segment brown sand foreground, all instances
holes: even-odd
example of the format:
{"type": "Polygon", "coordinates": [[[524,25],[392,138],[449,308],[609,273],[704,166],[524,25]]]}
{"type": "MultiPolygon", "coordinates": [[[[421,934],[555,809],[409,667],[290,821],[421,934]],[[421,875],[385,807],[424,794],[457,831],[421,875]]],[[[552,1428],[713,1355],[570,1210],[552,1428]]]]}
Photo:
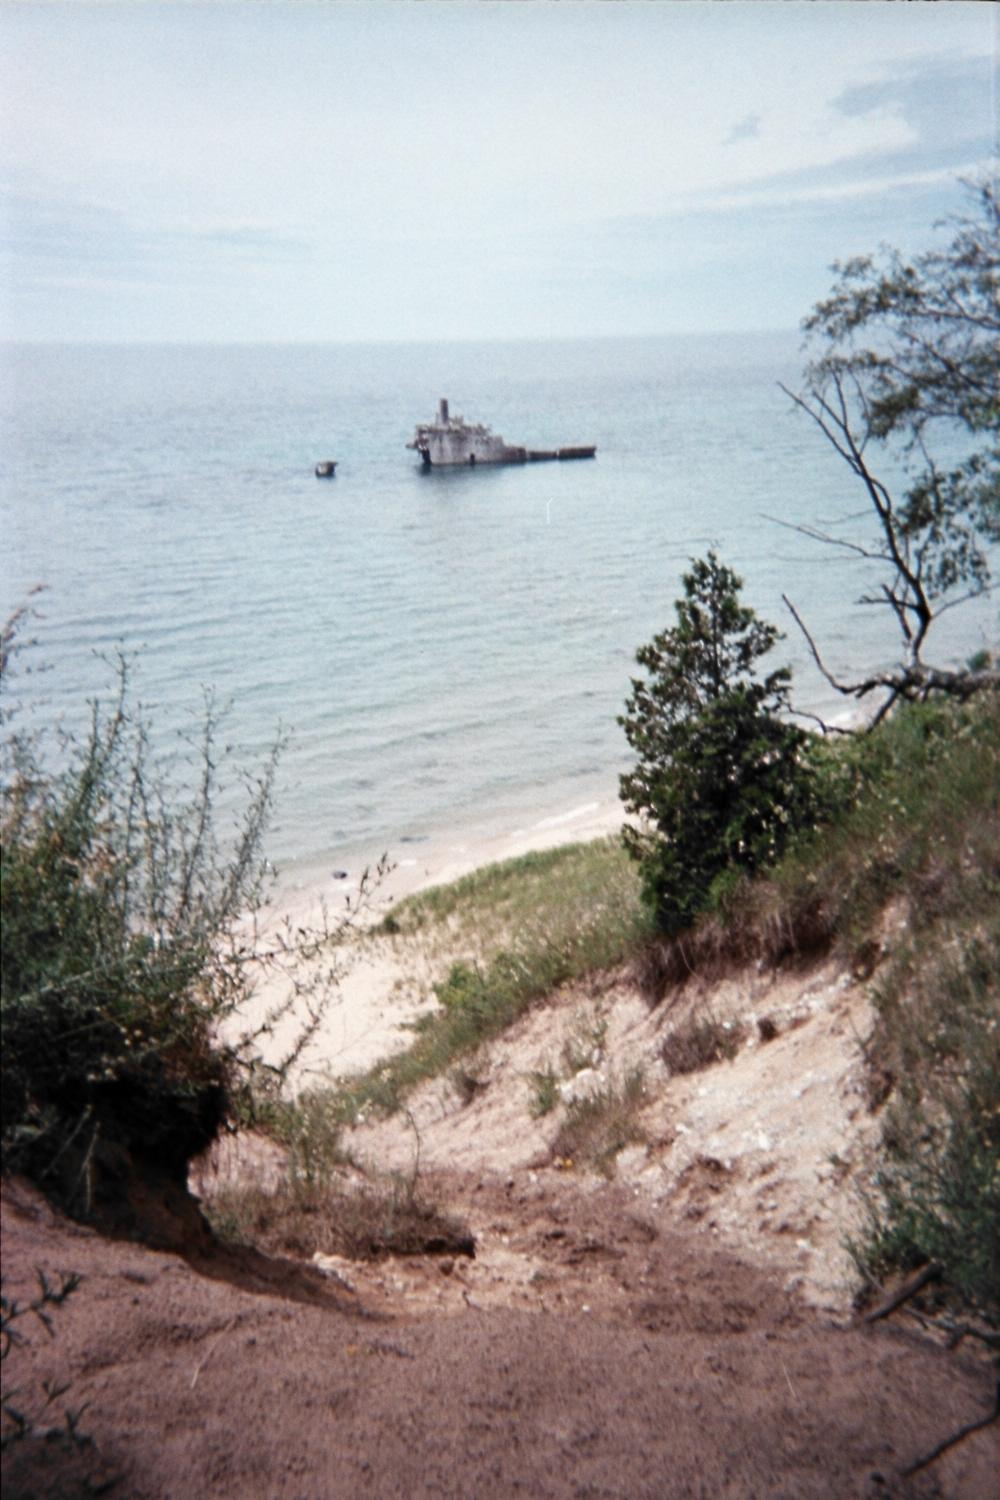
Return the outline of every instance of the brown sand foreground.
{"type": "MultiPolygon", "coordinates": [[[[808,973],[736,975],[708,996],[718,1018],[770,1019],[766,1044],[753,1023],[736,1057],[705,1072],[669,1079],[657,1061],[665,1029],[706,998],[696,993],[651,1013],[622,974],[562,995],[524,1017],[477,1062],[477,1089],[470,1100],[439,1079],[412,1096],[406,1118],[358,1126],[348,1143],[360,1161],[415,1177],[414,1138],[420,1143],[420,1191],[470,1225],[477,1255],[427,1254],[353,1264],[325,1254],[292,1260],[214,1245],[194,1231],[171,1252],[108,1239],[62,1218],[26,1183],[3,1183],[4,1298],[29,1299],[39,1275],[80,1274],[81,1286],[53,1316],[51,1337],[29,1317],[3,1365],[4,1391],[44,1429],[77,1411],[82,1447],[35,1436],[10,1446],[3,1457],[4,1500],[78,1500],[101,1493],[123,1500],[432,1500],[525,1496],[548,1500],[695,1500],[995,1500],[1000,1462],[1000,1425],[985,1426],[913,1473],[942,1440],[992,1411],[997,1374],[970,1341],[947,1351],[903,1310],[871,1325],[853,1320],[841,1241],[851,1193],[847,1167],[860,1168],[877,1121],[862,1103],[858,1040],[866,1029],[865,989],[828,964],[808,973]],[[640,1064],[650,1084],[642,1142],[620,1153],[615,1181],[571,1169],[552,1152],[561,1112],[533,1117],[528,1080],[582,1033],[602,1038],[583,1074],[613,1078],[640,1064]],[[59,1395],[42,1411],[46,1381],[59,1395]]],[[[361,1065],[401,1041],[409,1003],[393,991],[385,953],[370,949],[319,1041],[316,1069],[361,1065]]],[[[239,1137],[216,1156],[234,1155],[240,1175],[261,1181],[282,1166],[274,1146],[239,1137]]],[[[404,869],[394,894],[465,872],[428,855],[404,869]]],[[[583,835],[593,807],[528,831],[535,847],[583,835]]],[[[507,846],[467,852],[472,864],[524,850],[507,846]]],[[[195,1173],[197,1191],[210,1191],[214,1163],[195,1173]]]]}
{"type": "MultiPolygon", "coordinates": [[[[106,1239],[61,1219],[24,1183],[7,1183],[4,1192],[5,1294],[28,1294],[35,1270],[80,1272],[83,1285],[55,1315],[54,1338],[35,1328],[5,1364],[4,1378],[20,1387],[23,1405],[47,1378],[67,1387],[53,1409],[82,1409],[80,1425],[93,1441],[78,1451],[37,1439],[16,1444],[4,1457],[5,1500],[109,1494],[132,1500],[348,1500],[352,1497],[657,1497],[769,1497],[937,1497],[941,1500],[985,1500],[996,1493],[1000,1440],[996,1427],[979,1431],[911,1479],[900,1474],[942,1438],[990,1409],[990,1369],[973,1355],[945,1351],[913,1331],[886,1322],[863,1328],[836,1327],[809,1311],[767,1274],[684,1234],[659,1231],[610,1183],[583,1195],[569,1184],[530,1207],[500,1187],[494,1208],[514,1230],[529,1210],[546,1276],[565,1295],[558,1313],[466,1304],[444,1316],[386,1298],[374,1307],[336,1280],[305,1266],[247,1256],[192,1259],[106,1239]]],[[[460,1266],[427,1258],[420,1267],[429,1282],[460,1276],[460,1266]]]]}

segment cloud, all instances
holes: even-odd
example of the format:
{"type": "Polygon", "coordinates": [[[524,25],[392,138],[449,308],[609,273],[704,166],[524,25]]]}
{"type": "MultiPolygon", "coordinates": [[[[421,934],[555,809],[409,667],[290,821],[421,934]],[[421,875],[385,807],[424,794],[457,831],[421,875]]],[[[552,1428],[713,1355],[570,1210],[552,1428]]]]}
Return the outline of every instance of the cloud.
{"type": "Polygon", "coordinates": [[[728,146],[746,140],[755,139],[760,136],[763,117],[761,113],[754,113],[745,116],[733,126],[725,140],[724,144],[728,146]]]}
{"type": "Polygon", "coordinates": [[[940,146],[981,138],[993,122],[996,70],[993,61],[987,57],[919,61],[899,66],[880,80],[852,86],[841,91],[831,102],[831,108],[846,118],[857,119],[888,112],[896,114],[914,130],[919,141],[940,146]]]}
{"type": "Polygon", "coordinates": [[[987,158],[980,158],[928,169],[903,171],[856,172],[846,177],[839,175],[832,181],[803,181],[799,173],[778,175],[773,179],[747,186],[738,186],[678,200],[672,207],[673,214],[710,213],[779,208],[790,209],[811,204],[855,202],[862,199],[952,185],[959,179],[974,179],[988,167],[987,158]]]}

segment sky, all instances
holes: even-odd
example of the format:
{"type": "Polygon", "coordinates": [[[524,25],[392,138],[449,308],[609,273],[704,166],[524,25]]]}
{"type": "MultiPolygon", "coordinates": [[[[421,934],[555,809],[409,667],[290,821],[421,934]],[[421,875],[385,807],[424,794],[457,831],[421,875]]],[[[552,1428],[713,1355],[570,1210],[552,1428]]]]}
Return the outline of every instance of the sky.
{"type": "Polygon", "coordinates": [[[641,335],[793,328],[831,284],[830,262],[892,243],[908,250],[931,242],[933,221],[964,208],[959,178],[983,174],[997,150],[1000,6],[977,3],[893,3],[887,0],[173,0],[0,0],[0,338],[33,341],[349,342],[641,335]]]}

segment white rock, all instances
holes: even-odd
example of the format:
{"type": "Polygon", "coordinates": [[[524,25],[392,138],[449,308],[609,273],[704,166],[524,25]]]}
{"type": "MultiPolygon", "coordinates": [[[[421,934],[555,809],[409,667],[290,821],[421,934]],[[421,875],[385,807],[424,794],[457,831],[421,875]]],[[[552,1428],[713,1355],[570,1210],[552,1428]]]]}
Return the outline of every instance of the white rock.
{"type": "Polygon", "coordinates": [[[559,1085],[559,1091],[563,1103],[568,1104],[591,1097],[605,1089],[606,1081],[601,1073],[592,1068],[584,1068],[559,1085]]]}
{"type": "Polygon", "coordinates": [[[350,1262],[343,1258],[335,1255],[329,1255],[316,1251],[312,1258],[314,1264],[325,1274],[336,1280],[347,1289],[353,1291],[355,1290],[354,1284],[345,1273],[345,1267],[350,1266],[350,1262]]]}

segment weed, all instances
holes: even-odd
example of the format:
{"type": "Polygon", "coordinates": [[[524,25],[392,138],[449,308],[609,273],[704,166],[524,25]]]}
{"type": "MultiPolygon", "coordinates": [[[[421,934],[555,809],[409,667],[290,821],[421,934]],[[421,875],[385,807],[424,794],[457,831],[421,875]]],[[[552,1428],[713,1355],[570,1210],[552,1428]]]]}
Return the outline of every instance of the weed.
{"type": "Polygon", "coordinates": [[[699,1071],[723,1060],[730,1060],[735,1057],[745,1036],[745,1029],[740,1023],[720,1021],[710,1013],[694,1015],[686,1022],[668,1031],[660,1047],[660,1056],[671,1075],[682,1075],[699,1071]]]}
{"type": "Polygon", "coordinates": [[[645,1138],[638,1117],[646,1096],[644,1074],[637,1068],[627,1073],[621,1084],[610,1081],[603,1087],[570,1102],[551,1149],[554,1158],[575,1164],[590,1165],[609,1177],[613,1175],[615,1159],[622,1149],[645,1138]]]}
{"type": "MultiPolygon", "coordinates": [[[[22,1319],[32,1319],[51,1339],[55,1333],[53,1315],[79,1287],[81,1279],[76,1273],[61,1275],[58,1285],[50,1283],[43,1271],[37,1270],[38,1292],[25,1303],[0,1292],[0,1363],[5,1364],[13,1349],[27,1345],[29,1340],[23,1329],[22,1319]]],[[[5,1383],[0,1401],[2,1424],[0,1431],[0,1450],[6,1451],[10,1446],[37,1433],[41,1422],[48,1417],[50,1410],[69,1390],[69,1385],[46,1380],[41,1384],[41,1393],[30,1393],[5,1383]]],[[[53,1432],[63,1434],[78,1444],[83,1442],[78,1425],[83,1409],[71,1410],[62,1410],[62,1423],[53,1432]]]]}
{"type": "Polygon", "coordinates": [[[544,1069],[534,1070],[529,1076],[533,1092],[531,1112],[533,1118],[540,1118],[552,1112],[560,1101],[559,1078],[549,1062],[544,1069]]]}

